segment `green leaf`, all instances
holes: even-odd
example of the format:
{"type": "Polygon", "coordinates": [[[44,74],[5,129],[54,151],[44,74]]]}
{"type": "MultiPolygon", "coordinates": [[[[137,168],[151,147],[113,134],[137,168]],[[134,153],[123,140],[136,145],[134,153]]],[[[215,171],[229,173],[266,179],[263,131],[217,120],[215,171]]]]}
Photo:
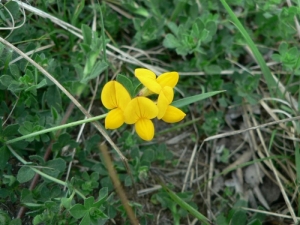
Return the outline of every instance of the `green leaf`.
{"type": "Polygon", "coordinates": [[[94,135],[85,141],[85,149],[83,149],[87,152],[91,152],[93,149],[97,148],[97,146],[101,139],[99,135],[97,134],[94,135]]]}
{"type": "Polygon", "coordinates": [[[64,160],[61,158],[55,158],[57,159],[50,160],[45,164],[49,167],[50,167],[54,168],[59,171],[62,172],[64,171],[66,167],[66,163],[65,160],[64,160]]]}
{"type": "Polygon", "coordinates": [[[216,224],[228,225],[228,223],[226,219],[226,218],[223,213],[222,213],[218,215],[216,219],[216,224]]]}
{"type": "Polygon", "coordinates": [[[287,53],[291,58],[296,58],[298,55],[299,51],[297,47],[295,46],[291,48],[290,48],[287,53]]]}
{"type": "Polygon", "coordinates": [[[180,46],[180,44],[176,37],[172,34],[168,34],[165,37],[164,41],[163,39],[163,46],[167,48],[171,48],[172,49],[180,46]]]}
{"type": "Polygon", "coordinates": [[[66,167],[66,161],[60,158],[57,158],[52,160],[47,161],[43,169],[42,167],[42,172],[43,172],[51,176],[57,178],[60,173],[64,171],[66,167]]]}
{"type": "Polygon", "coordinates": [[[279,44],[279,49],[278,49],[280,54],[283,55],[287,52],[288,48],[288,44],[285,42],[281,42],[280,46],[279,44]]]}
{"type": "Polygon", "coordinates": [[[0,149],[0,169],[4,169],[7,164],[8,160],[10,156],[10,153],[6,146],[2,146],[0,149]]]}
{"type": "Polygon", "coordinates": [[[103,203],[106,199],[108,195],[108,188],[106,187],[102,187],[104,188],[101,188],[99,192],[99,196],[97,202],[95,202],[93,206],[97,208],[99,208],[103,203]]]}
{"type": "Polygon", "coordinates": [[[209,65],[205,67],[204,68],[205,72],[208,74],[220,74],[221,72],[221,68],[217,65],[209,65]]]}
{"type": "Polygon", "coordinates": [[[31,203],[32,202],[26,203],[27,202],[23,203],[25,205],[32,208],[39,208],[43,206],[45,204],[31,203]]]}
{"type": "Polygon", "coordinates": [[[81,26],[83,36],[83,40],[85,44],[90,45],[91,45],[92,41],[92,29],[88,26],[84,24],[82,24],[82,28],[81,26]]]}
{"type": "Polygon", "coordinates": [[[246,211],[242,210],[236,210],[233,215],[230,221],[230,224],[234,224],[245,225],[247,221],[247,216],[246,211]]]}
{"type": "Polygon", "coordinates": [[[11,124],[4,128],[3,135],[6,137],[10,137],[15,135],[19,133],[18,132],[19,124],[11,124]]]}
{"type": "Polygon", "coordinates": [[[116,80],[124,86],[129,93],[132,98],[134,95],[134,87],[130,79],[127,77],[123,75],[119,74],[119,76],[118,74],[116,80]]]}
{"type": "Polygon", "coordinates": [[[10,175],[5,175],[4,173],[3,177],[4,179],[3,180],[3,184],[8,184],[8,186],[11,186],[15,183],[16,179],[14,176],[10,175]]]}
{"type": "Polygon", "coordinates": [[[261,221],[260,221],[257,219],[256,219],[252,221],[247,224],[248,225],[262,225],[261,221]]]}
{"type": "Polygon", "coordinates": [[[94,197],[92,196],[89,197],[84,200],[84,207],[87,209],[89,209],[93,206],[94,202],[94,197]]]}
{"type": "Polygon", "coordinates": [[[216,22],[212,21],[208,21],[205,25],[205,28],[209,31],[209,35],[211,36],[215,34],[217,30],[217,27],[216,22]]]}
{"type": "Polygon", "coordinates": [[[17,176],[17,180],[21,183],[24,183],[30,180],[34,177],[35,173],[29,166],[23,166],[23,168],[22,166],[18,172],[17,176]]]}
{"type": "Polygon", "coordinates": [[[41,82],[36,85],[37,90],[38,89],[43,87],[47,85],[47,83],[46,79],[43,79],[41,82]]]}
{"type": "MultiPolygon", "coordinates": [[[[18,131],[23,135],[27,135],[35,132],[38,131],[42,130],[43,127],[39,126],[40,125],[35,125],[35,124],[29,121],[25,121],[19,128],[18,131]]],[[[35,136],[37,137],[31,137],[26,139],[26,141],[31,142],[34,140],[40,141],[39,140],[39,136],[35,136]]]]}
{"type": "Polygon", "coordinates": [[[100,189],[99,194],[98,201],[101,201],[105,199],[106,197],[107,199],[108,193],[108,188],[106,187],[104,187],[100,189]]]}
{"type": "Polygon", "coordinates": [[[9,223],[10,221],[10,217],[6,214],[8,213],[3,212],[5,211],[0,210],[0,224],[3,225],[1,224],[5,225],[9,223]]]}
{"type": "MultiPolygon", "coordinates": [[[[256,220],[261,221],[265,221],[265,219],[267,215],[263,213],[258,212],[254,214],[251,218],[249,223],[249,225],[252,220],[254,221],[256,220]]],[[[260,206],[259,205],[258,210],[264,210],[264,208],[260,206]]],[[[275,135],[276,132],[273,132],[272,135],[272,136],[276,136],[275,135]]],[[[272,142],[271,140],[270,142],[272,142]]],[[[296,150],[297,152],[297,149],[296,150]]]]}
{"type": "Polygon", "coordinates": [[[16,78],[19,78],[20,76],[20,72],[18,66],[15,64],[10,64],[9,66],[11,74],[16,78]]]}
{"type": "Polygon", "coordinates": [[[89,213],[90,217],[94,220],[98,220],[99,218],[104,219],[109,217],[104,213],[104,212],[99,209],[95,207],[92,207],[89,211],[89,213]]]}
{"type": "Polygon", "coordinates": [[[146,149],[143,153],[143,154],[141,158],[141,162],[146,161],[146,162],[150,162],[154,161],[155,157],[155,151],[154,153],[153,149],[149,148],[150,149],[146,149]]]}
{"type": "Polygon", "coordinates": [[[132,96],[136,96],[141,89],[143,88],[143,84],[141,83],[140,83],[135,87],[134,91],[134,95],[132,96]]]}
{"type": "Polygon", "coordinates": [[[281,55],[277,54],[272,54],[271,58],[273,58],[271,59],[277,62],[281,62],[281,55]]]}
{"type": "Polygon", "coordinates": [[[84,206],[80,204],[78,204],[74,205],[70,210],[70,214],[76,219],[80,219],[81,218],[88,213],[88,211],[84,206]]]}
{"type": "Polygon", "coordinates": [[[177,36],[178,32],[178,26],[173,22],[168,22],[167,24],[168,28],[172,31],[173,34],[177,36]]]}
{"type": "Polygon", "coordinates": [[[240,199],[236,201],[234,205],[234,208],[247,207],[248,205],[247,201],[243,199],[240,199]]]}
{"type": "Polygon", "coordinates": [[[97,77],[108,67],[108,64],[107,63],[103,61],[100,61],[96,63],[91,70],[90,74],[82,79],[81,82],[82,83],[87,83],[88,81],[97,77]]]}
{"type": "Polygon", "coordinates": [[[17,15],[19,12],[19,5],[18,3],[13,1],[9,1],[6,5],[5,3],[5,6],[9,11],[12,15],[13,17],[17,17],[17,15]]]}
{"type": "Polygon", "coordinates": [[[40,214],[36,215],[33,219],[33,223],[32,221],[33,225],[38,225],[44,222],[44,218],[42,214],[40,214]]]}
{"type": "Polygon", "coordinates": [[[53,107],[57,110],[59,111],[60,110],[62,106],[61,95],[57,87],[53,85],[49,87],[46,93],[46,101],[49,108],[53,107]]]}
{"type": "Polygon", "coordinates": [[[217,91],[205,93],[192,96],[188,97],[172,102],[171,106],[172,105],[179,108],[201,100],[205,99],[220,93],[224,92],[224,90],[221,91],[217,91]]]}
{"type": "Polygon", "coordinates": [[[209,42],[211,40],[211,36],[209,36],[209,31],[207,29],[203,29],[200,36],[200,40],[204,42],[209,42]]]}
{"type": "Polygon", "coordinates": [[[85,214],[79,225],[90,225],[91,223],[91,221],[89,213],[88,213],[86,214],[85,214]]]}
{"type": "Polygon", "coordinates": [[[67,197],[62,197],[61,199],[61,203],[63,206],[64,207],[67,209],[70,209],[71,207],[72,200],[73,198],[72,197],[66,198],[67,197]]]}
{"type": "Polygon", "coordinates": [[[21,219],[17,218],[19,219],[14,219],[10,221],[9,225],[22,225],[22,223],[21,219]]]}
{"type": "Polygon", "coordinates": [[[6,87],[8,87],[13,84],[17,86],[19,86],[19,82],[15,81],[11,76],[7,75],[2,75],[0,78],[0,83],[6,87]]]}

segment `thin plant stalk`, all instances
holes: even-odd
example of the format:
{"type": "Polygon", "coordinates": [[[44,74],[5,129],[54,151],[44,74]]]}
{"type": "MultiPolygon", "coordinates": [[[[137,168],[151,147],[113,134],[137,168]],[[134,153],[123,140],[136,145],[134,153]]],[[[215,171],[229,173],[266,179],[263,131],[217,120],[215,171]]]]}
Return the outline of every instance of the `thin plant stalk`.
{"type": "Polygon", "coordinates": [[[37,136],[43,134],[59,130],[75,126],[90,122],[92,122],[101,119],[105,118],[107,114],[102,114],[102,115],[94,117],[88,118],[81,120],[58,126],[46,129],[28,134],[29,135],[24,135],[21,137],[15,138],[7,141],[6,144],[10,144],[19,141],[29,138],[37,136]]]}

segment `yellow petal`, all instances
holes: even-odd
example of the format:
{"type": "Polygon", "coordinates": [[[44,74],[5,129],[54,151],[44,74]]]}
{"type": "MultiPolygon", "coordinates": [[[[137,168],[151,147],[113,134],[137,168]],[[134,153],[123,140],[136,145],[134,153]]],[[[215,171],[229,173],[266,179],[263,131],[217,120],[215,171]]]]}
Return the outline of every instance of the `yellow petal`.
{"type": "Polygon", "coordinates": [[[125,121],[127,124],[131,124],[135,123],[140,119],[150,119],[155,118],[158,114],[158,109],[155,103],[149,99],[145,97],[137,97],[132,100],[129,103],[126,108],[124,112],[125,121]]]}
{"type": "Polygon", "coordinates": [[[174,94],[173,88],[169,87],[170,86],[165,86],[160,93],[157,101],[158,113],[157,118],[160,119],[163,117],[168,107],[173,100],[174,94]]]}
{"type": "Polygon", "coordinates": [[[168,86],[174,88],[178,82],[179,78],[179,74],[176,72],[168,72],[164,73],[159,76],[158,75],[157,81],[161,86],[162,88],[166,86],[168,86]]]}
{"type": "Polygon", "coordinates": [[[128,92],[123,85],[116,81],[108,81],[103,88],[101,95],[101,100],[104,106],[108,109],[113,109],[119,107],[123,110],[124,110],[127,105],[131,99],[131,98],[128,92]]]}
{"type": "Polygon", "coordinates": [[[141,119],[137,121],[135,125],[135,129],[140,138],[146,141],[149,141],[153,139],[154,135],[154,126],[152,121],[148,119],[141,119]]]}
{"type": "Polygon", "coordinates": [[[173,106],[169,105],[167,108],[167,109],[163,117],[162,118],[163,121],[167,123],[175,123],[180,121],[187,115],[184,112],[177,108],[173,106]]]}
{"type": "Polygon", "coordinates": [[[157,94],[161,91],[161,87],[159,83],[158,83],[156,79],[156,76],[151,70],[140,68],[136,69],[135,70],[135,75],[142,84],[146,87],[153,92],[157,94]]]}
{"type": "Polygon", "coordinates": [[[123,125],[124,121],[123,111],[119,108],[114,108],[116,109],[111,110],[107,115],[105,119],[105,128],[108,129],[116,129],[123,125]]]}

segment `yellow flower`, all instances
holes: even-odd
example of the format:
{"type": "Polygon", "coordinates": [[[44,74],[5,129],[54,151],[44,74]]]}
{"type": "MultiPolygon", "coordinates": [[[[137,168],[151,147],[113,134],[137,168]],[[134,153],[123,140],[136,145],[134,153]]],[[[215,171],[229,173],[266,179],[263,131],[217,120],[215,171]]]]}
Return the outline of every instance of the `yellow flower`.
{"type": "Polygon", "coordinates": [[[157,118],[162,120],[168,123],[175,123],[180,121],[184,118],[186,114],[182,111],[179,109],[175,107],[170,105],[173,100],[174,94],[174,92],[172,88],[167,86],[165,86],[160,93],[158,98],[157,105],[159,110],[157,118]]]}
{"type": "Polygon", "coordinates": [[[175,123],[181,121],[186,115],[183,111],[171,105],[168,105],[165,113],[163,117],[162,118],[163,121],[167,123],[175,123]]]}
{"type": "Polygon", "coordinates": [[[162,120],[168,123],[173,123],[181,121],[185,116],[186,114],[179,109],[175,107],[170,105],[172,103],[174,95],[174,91],[173,89],[176,85],[179,79],[179,74],[176,72],[167,72],[162,74],[156,78],[156,76],[151,70],[139,68],[135,70],[135,75],[139,80],[146,88],[151,91],[143,90],[142,93],[143,95],[147,95],[155,93],[158,94],[157,105],[158,109],[158,113],[157,118],[162,120]]]}
{"type": "Polygon", "coordinates": [[[131,100],[130,94],[128,92],[119,82],[115,81],[111,81],[107,83],[104,85],[101,95],[101,100],[103,104],[107,109],[111,109],[107,115],[105,119],[105,128],[108,129],[116,129],[123,125],[124,121],[125,121],[124,114],[125,109],[128,104],[131,100]]]}
{"type": "Polygon", "coordinates": [[[149,99],[145,97],[137,97],[133,99],[132,99],[127,106],[124,113],[125,121],[128,124],[135,124],[135,129],[137,133],[143,140],[148,141],[152,140],[154,136],[154,125],[151,119],[155,118],[158,114],[158,109],[154,102],[149,99]]]}
{"type": "Polygon", "coordinates": [[[160,93],[163,87],[168,86],[172,88],[174,88],[176,85],[179,79],[179,74],[176,72],[167,72],[162,74],[156,78],[156,75],[150,70],[141,68],[137,68],[136,70],[135,68],[135,75],[143,85],[147,88],[152,92],[157,94],[161,94],[160,93]]]}

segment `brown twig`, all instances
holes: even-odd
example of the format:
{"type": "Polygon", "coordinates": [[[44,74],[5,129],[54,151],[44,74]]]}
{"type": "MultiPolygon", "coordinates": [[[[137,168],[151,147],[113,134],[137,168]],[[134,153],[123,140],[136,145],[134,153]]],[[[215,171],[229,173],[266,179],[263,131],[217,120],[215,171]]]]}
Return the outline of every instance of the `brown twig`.
{"type": "Polygon", "coordinates": [[[116,192],[118,195],[131,222],[131,224],[135,225],[139,225],[139,223],[130,205],[126,195],[122,187],[119,179],[115,170],[111,159],[107,149],[107,145],[104,143],[100,144],[99,143],[99,148],[103,156],[109,175],[114,185],[116,192]]]}

